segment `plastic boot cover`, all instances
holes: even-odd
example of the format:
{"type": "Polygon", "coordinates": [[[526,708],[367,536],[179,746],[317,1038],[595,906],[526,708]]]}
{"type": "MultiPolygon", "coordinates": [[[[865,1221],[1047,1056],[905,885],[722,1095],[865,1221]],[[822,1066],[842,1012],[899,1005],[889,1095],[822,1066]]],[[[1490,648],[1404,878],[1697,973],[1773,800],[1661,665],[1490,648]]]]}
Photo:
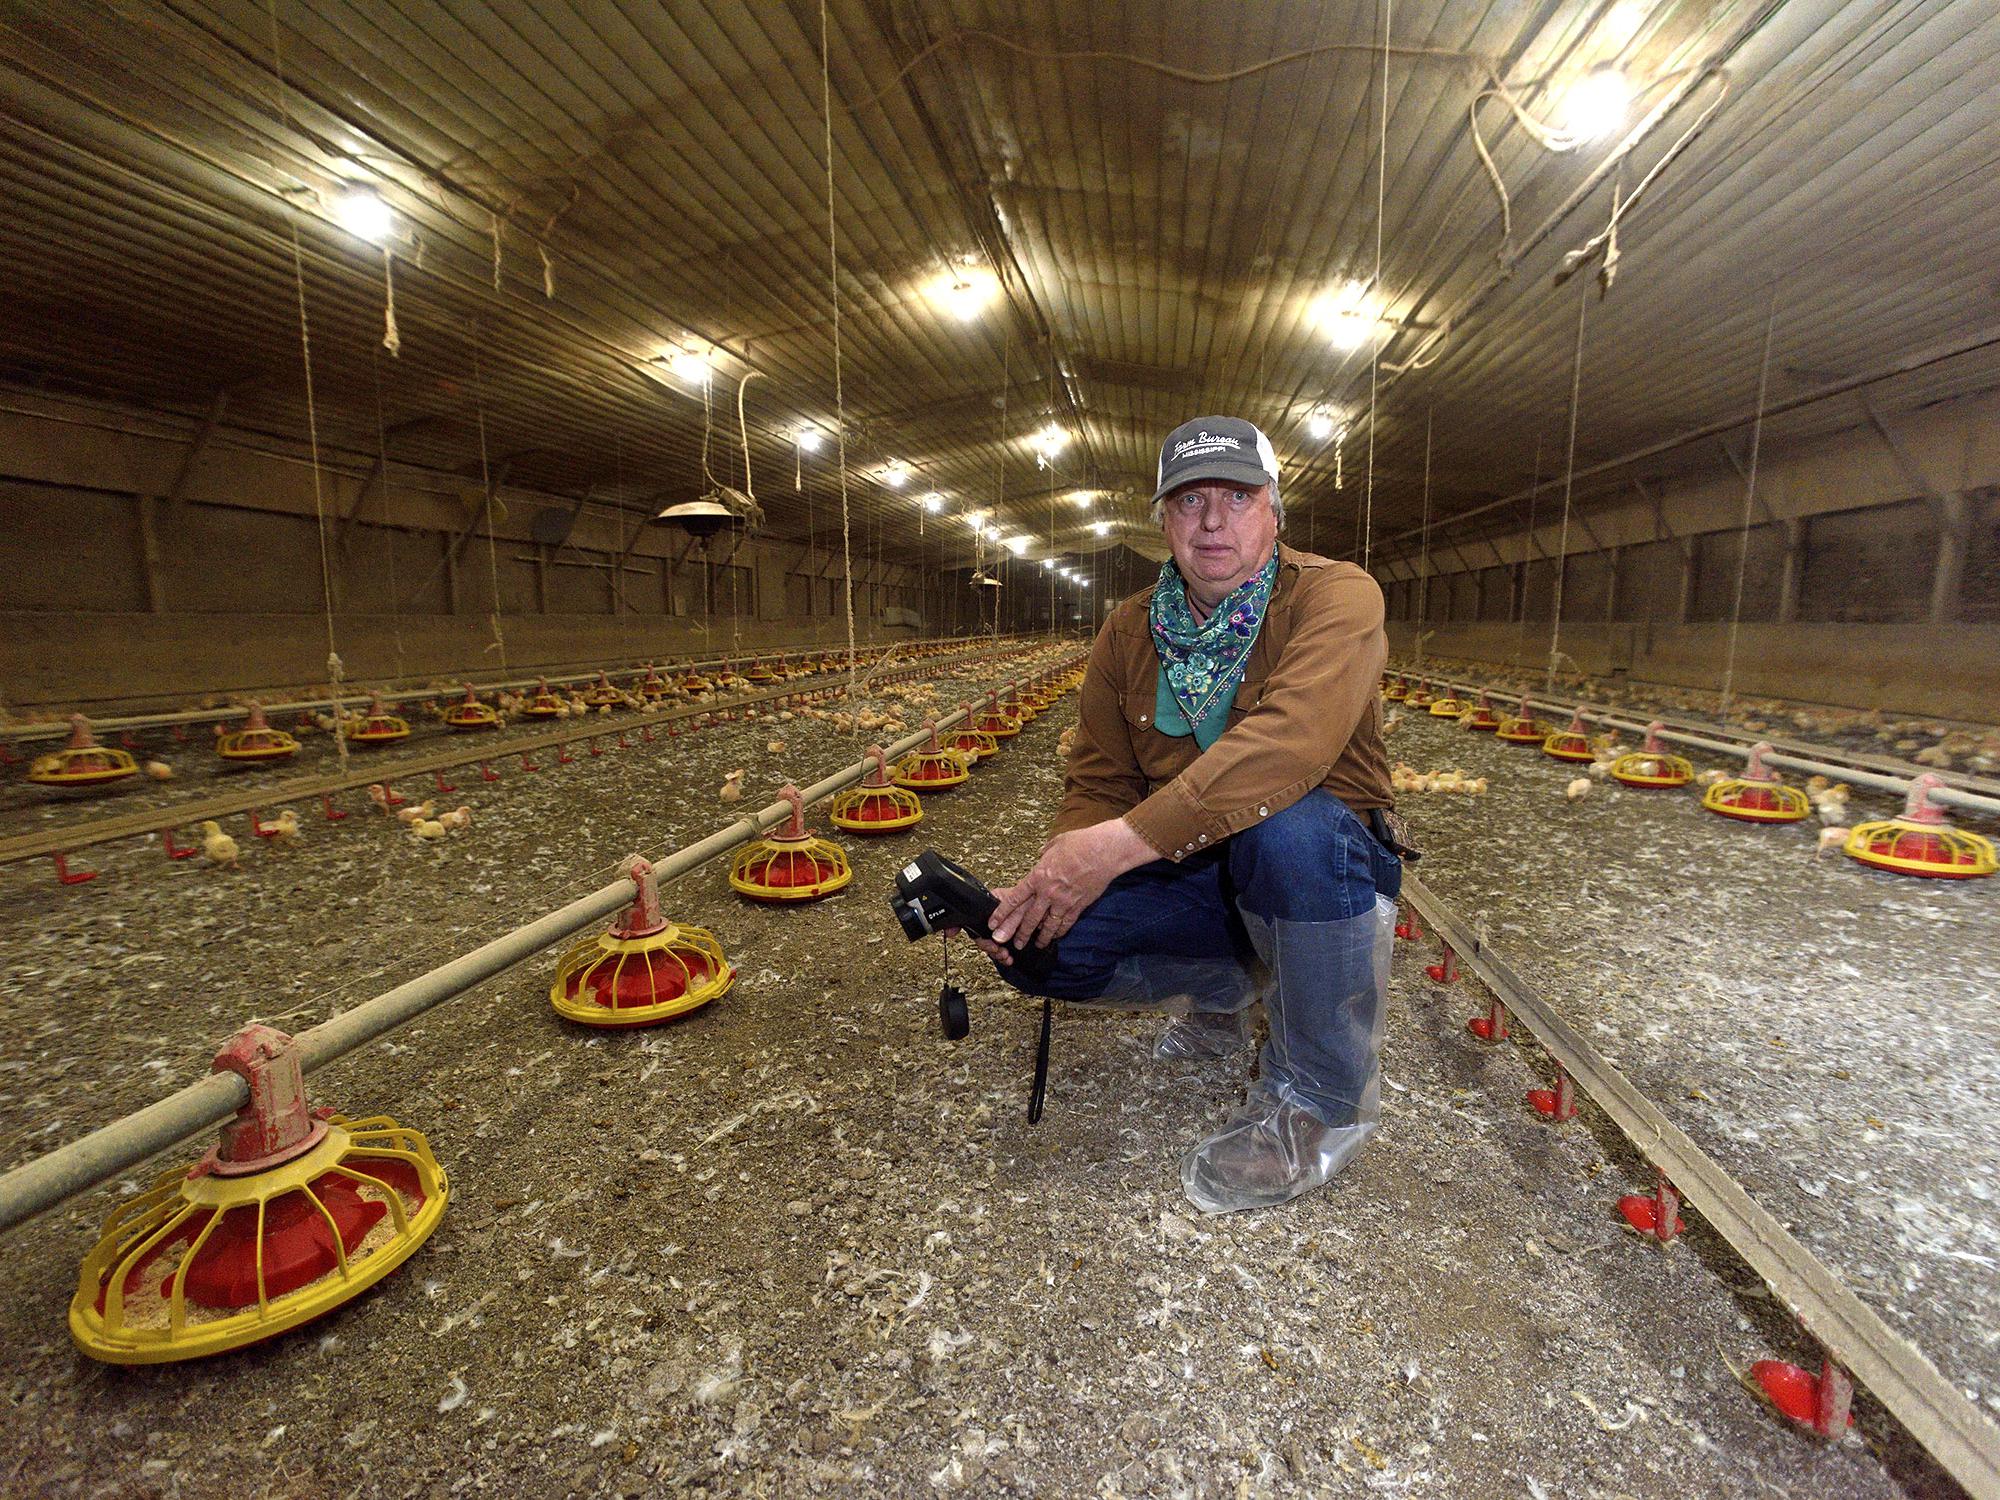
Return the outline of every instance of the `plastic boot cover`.
{"type": "Polygon", "coordinates": [[[1374,1131],[1380,1114],[1379,1054],[1396,920],[1395,902],[1378,897],[1371,913],[1325,923],[1267,922],[1245,913],[1246,926],[1274,977],[1265,1001],[1271,1034],[1260,1059],[1260,1076],[1228,1124],[1195,1147],[1182,1161],[1182,1181],[1188,1199],[1204,1212],[1215,1213],[1280,1204],[1330,1180],[1374,1131]]]}
{"type": "Polygon", "coordinates": [[[1258,976],[1233,956],[1195,959],[1143,953],[1119,960],[1101,994],[1070,1003],[1145,1010],[1171,1009],[1233,1015],[1245,1009],[1259,994],[1258,976]]]}
{"type": "Polygon", "coordinates": [[[1232,1055],[1244,1046],[1249,1036],[1244,1014],[1201,1010],[1192,1010],[1175,1020],[1158,1038],[1153,1049],[1153,1059],[1163,1061],[1190,1060],[1212,1060],[1232,1055]]]}

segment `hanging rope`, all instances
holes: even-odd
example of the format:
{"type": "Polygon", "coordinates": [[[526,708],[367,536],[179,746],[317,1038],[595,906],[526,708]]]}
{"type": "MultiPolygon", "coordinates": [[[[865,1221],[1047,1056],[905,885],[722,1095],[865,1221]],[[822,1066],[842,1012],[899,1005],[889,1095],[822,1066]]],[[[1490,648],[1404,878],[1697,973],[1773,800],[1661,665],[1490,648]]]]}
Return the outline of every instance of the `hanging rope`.
{"type": "Polygon", "coordinates": [[[480,346],[480,323],[475,318],[472,329],[476,424],[478,435],[484,512],[485,516],[491,598],[489,621],[492,639],[488,649],[498,653],[500,667],[504,673],[508,665],[501,614],[501,601],[497,578],[496,518],[494,513],[498,503],[490,474],[480,346]]]}
{"type": "MultiPolygon", "coordinates": [[[[345,667],[337,650],[333,603],[332,569],[327,539],[323,479],[319,448],[302,251],[298,229],[296,205],[291,205],[287,216],[298,310],[305,399],[321,577],[325,632],[328,648],[327,665],[336,750],[343,775],[347,772],[349,757],[341,693],[345,667]]],[[[267,0],[274,73],[281,123],[290,128],[275,0],[267,0]]]]}
{"type": "Polygon", "coordinates": [[[1748,535],[1754,500],[1762,428],[1767,398],[1769,370],[1779,286],[1774,282],[1771,292],[1760,369],[1757,404],[1746,474],[1744,505],[1739,530],[1739,559],[1726,653],[1725,669],[1717,716],[1726,722],[1733,688],[1733,672],[1737,649],[1748,556],[1748,535]]]}
{"type": "MultiPolygon", "coordinates": [[[[747,436],[747,422],[745,412],[745,391],[750,381],[761,377],[761,372],[752,370],[745,373],[739,382],[737,401],[740,436],[744,468],[744,494],[751,503],[751,515],[756,514],[750,451],[747,436]]],[[[737,588],[741,569],[732,565],[729,569],[732,620],[731,633],[731,657],[739,653],[741,613],[737,588]]],[[[746,516],[745,522],[746,532],[750,523],[746,516]]]]}
{"type": "Polygon", "coordinates": [[[841,359],[835,186],[831,104],[829,27],[826,0],[819,0],[822,59],[822,95],[827,194],[829,273],[839,495],[841,503],[844,606],[848,664],[848,695],[851,703],[858,689],[851,560],[850,514],[845,446],[846,431],[841,359]]]}
{"type": "MultiPolygon", "coordinates": [[[[1371,286],[1379,295],[1382,274],[1387,155],[1387,124],[1390,105],[1388,79],[1392,9],[1393,0],[1382,0],[1382,25],[1381,117],[1379,143],[1374,268],[1371,286]]],[[[1369,570],[1372,557],[1372,511],[1381,341],[1378,328],[1370,334],[1370,376],[1369,431],[1363,529],[1362,564],[1364,571],[1369,570]]]]}
{"type": "Polygon", "coordinates": [[[1535,523],[1540,481],[1540,462],[1543,450],[1544,436],[1538,431],[1530,498],[1527,533],[1524,539],[1521,596],[1516,649],[1514,655],[1517,662],[1524,650],[1532,577],[1533,553],[1537,545],[1535,541],[1535,523]]]}
{"type": "Polygon", "coordinates": [[[1420,556],[1419,593],[1417,608],[1417,641],[1416,654],[1417,664],[1421,668],[1424,626],[1427,621],[1427,588],[1430,571],[1428,561],[1428,535],[1431,486],[1432,426],[1434,409],[1427,411],[1422,508],[1422,536],[1420,556]]]}
{"type": "Polygon", "coordinates": [[[383,251],[385,286],[385,328],[382,345],[393,356],[400,356],[400,340],[395,311],[393,269],[393,249],[385,244],[383,251]]]}
{"type": "Polygon", "coordinates": [[[1553,596],[1551,637],[1544,691],[1546,695],[1553,695],[1557,668],[1560,655],[1559,644],[1567,553],[1567,539],[1572,503],[1576,440],[1579,420],[1581,370],[1588,296],[1580,296],[1577,331],[1573,361],[1571,404],[1562,521],[1559,538],[1553,596]]]}

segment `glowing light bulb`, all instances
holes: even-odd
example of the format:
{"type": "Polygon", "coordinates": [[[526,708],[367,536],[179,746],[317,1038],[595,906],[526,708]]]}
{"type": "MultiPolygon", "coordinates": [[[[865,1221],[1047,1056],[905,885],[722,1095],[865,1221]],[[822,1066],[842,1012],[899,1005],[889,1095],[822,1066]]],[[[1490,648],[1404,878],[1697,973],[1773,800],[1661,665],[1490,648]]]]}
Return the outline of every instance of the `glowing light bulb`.
{"type": "Polygon", "coordinates": [[[1091,529],[1094,534],[1101,536],[1107,535],[1111,530],[1111,523],[1107,521],[1098,521],[1091,524],[1091,529]]]}
{"type": "Polygon", "coordinates": [[[926,493],[920,500],[925,511],[934,514],[941,512],[945,505],[945,497],[939,492],[934,490],[926,493]]]}
{"type": "Polygon", "coordinates": [[[981,316],[998,292],[998,280],[989,269],[971,260],[960,260],[932,277],[923,286],[924,293],[940,310],[962,323],[971,323],[981,316]]]}
{"type": "Polygon", "coordinates": [[[351,188],[341,193],[334,203],[333,211],[336,221],[350,233],[371,243],[380,244],[388,240],[394,232],[394,216],[388,205],[372,190],[365,188],[351,188]]]}
{"type": "Polygon", "coordinates": [[[891,460],[882,466],[879,476],[882,483],[891,488],[901,488],[909,479],[909,468],[902,460],[891,460]]]}
{"type": "Polygon", "coordinates": [[[713,351],[705,346],[692,342],[671,348],[657,360],[668,372],[685,381],[697,385],[706,383],[709,377],[713,351]]]}
{"type": "Polygon", "coordinates": [[[1029,547],[1031,539],[1025,535],[1015,535],[1005,538],[1002,544],[1017,557],[1023,555],[1029,547]]]}
{"type": "Polygon", "coordinates": [[[1598,139],[1614,132],[1626,119],[1634,99],[1631,81],[1615,66],[1603,65],[1592,69],[1575,81],[1564,94],[1561,109],[1564,133],[1579,143],[1598,139]]]}
{"type": "Polygon", "coordinates": [[[825,435],[817,428],[809,425],[800,427],[795,434],[796,446],[804,453],[815,453],[821,448],[825,435]]]}
{"type": "Polygon", "coordinates": [[[1044,570],[1054,570],[1057,564],[1053,558],[1043,559],[1041,565],[1044,570]]]}
{"type": "Polygon", "coordinates": [[[1313,409],[1307,418],[1306,425],[1309,436],[1316,441],[1325,441],[1335,436],[1342,426],[1335,411],[1325,405],[1313,409]]]}

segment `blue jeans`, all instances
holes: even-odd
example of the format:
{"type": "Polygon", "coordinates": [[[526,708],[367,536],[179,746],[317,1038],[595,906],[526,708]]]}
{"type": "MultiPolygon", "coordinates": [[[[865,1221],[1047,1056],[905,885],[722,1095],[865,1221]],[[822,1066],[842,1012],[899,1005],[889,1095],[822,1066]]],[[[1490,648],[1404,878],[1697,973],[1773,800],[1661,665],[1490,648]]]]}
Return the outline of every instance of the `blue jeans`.
{"type": "Polygon", "coordinates": [[[1315,789],[1299,801],[1230,837],[1221,845],[1176,863],[1160,859],[1118,876],[1058,943],[1058,962],[1045,980],[1028,982],[1015,966],[996,966],[1002,979],[1026,993],[1063,999],[1156,1002],[1178,992],[1192,994],[1196,1009],[1229,1011],[1242,1008],[1255,995],[1254,965],[1259,961],[1242,914],[1261,918],[1263,923],[1340,921],[1372,912],[1378,895],[1393,899],[1400,892],[1401,862],[1376,840],[1359,817],[1330,792],[1315,789]],[[1146,958],[1143,994],[1131,960],[1146,958]]]}

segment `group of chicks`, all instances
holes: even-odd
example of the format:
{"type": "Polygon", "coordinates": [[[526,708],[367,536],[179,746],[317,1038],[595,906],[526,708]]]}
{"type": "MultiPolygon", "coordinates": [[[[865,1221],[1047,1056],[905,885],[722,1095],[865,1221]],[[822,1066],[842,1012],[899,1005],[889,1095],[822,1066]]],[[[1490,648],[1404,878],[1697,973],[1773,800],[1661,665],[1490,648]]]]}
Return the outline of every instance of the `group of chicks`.
{"type": "Polygon", "coordinates": [[[396,807],[391,801],[386,788],[383,784],[370,784],[367,788],[367,795],[371,803],[386,815],[392,815],[407,828],[416,841],[429,842],[443,839],[448,832],[467,829],[471,821],[471,809],[465,805],[440,813],[436,812],[434,801],[428,799],[415,806],[396,807]]]}
{"type": "Polygon", "coordinates": [[[1398,761],[1391,767],[1391,787],[1398,793],[1437,793],[1479,796],[1487,793],[1489,782],[1487,776],[1473,777],[1457,769],[1421,773],[1407,763],[1398,761]]]}
{"type": "MultiPolygon", "coordinates": [[[[204,820],[199,826],[202,836],[201,853],[210,864],[224,868],[235,868],[240,860],[241,846],[235,838],[223,832],[217,820],[204,820]]],[[[297,815],[291,809],[284,809],[267,825],[257,825],[257,831],[277,847],[287,847],[301,838],[301,829],[297,815]]]]}

